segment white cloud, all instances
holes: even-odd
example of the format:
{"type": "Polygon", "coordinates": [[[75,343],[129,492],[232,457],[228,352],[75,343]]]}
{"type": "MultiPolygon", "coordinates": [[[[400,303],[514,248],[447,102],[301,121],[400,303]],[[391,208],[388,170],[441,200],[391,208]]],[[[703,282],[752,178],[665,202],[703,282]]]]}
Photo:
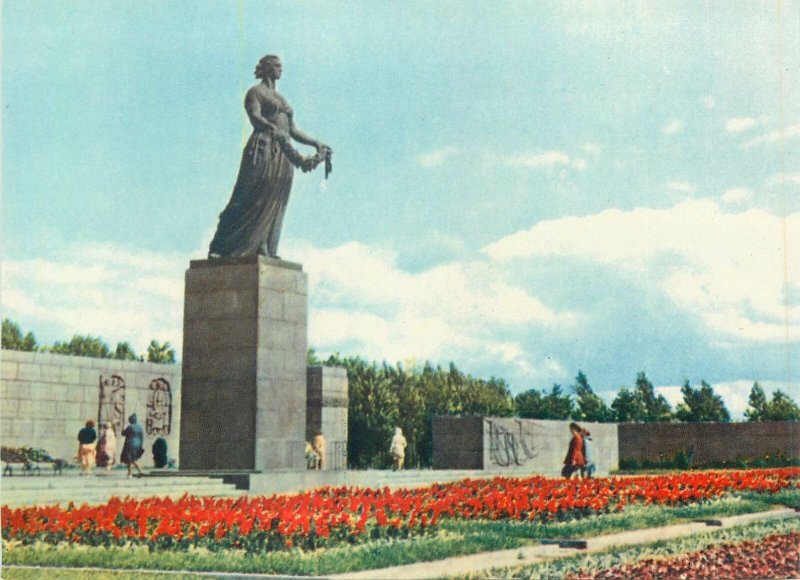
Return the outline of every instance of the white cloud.
{"type": "Polygon", "coordinates": [[[737,213],[725,212],[711,200],[688,200],[667,209],[640,208],[625,212],[614,209],[583,217],[570,217],[540,222],[531,228],[506,237],[482,249],[491,259],[499,261],[550,256],[571,256],[594,261],[627,271],[645,273],[675,304],[694,315],[714,334],[746,341],[776,342],[800,340],[800,304],[792,304],[789,299],[800,291],[800,213],[791,214],[783,218],[755,208],[737,213]]]}
{"type": "MultiPolygon", "coordinates": [[[[487,356],[487,343],[495,344],[504,332],[534,326],[549,329],[553,332],[574,328],[579,319],[575,313],[555,311],[521,288],[507,284],[489,262],[481,258],[445,263],[417,273],[407,272],[397,266],[395,252],[352,242],[334,248],[317,248],[300,242],[287,250],[309,273],[309,294],[311,301],[309,324],[310,343],[321,352],[342,351],[357,352],[369,358],[394,361],[407,359],[470,360],[487,356]]],[[[525,362],[536,358],[520,351],[490,351],[526,376],[553,375],[555,366],[543,364],[527,366],[525,362]]]]}
{"type": "Polygon", "coordinates": [[[432,167],[441,165],[450,157],[459,153],[460,149],[452,146],[448,146],[441,149],[419,155],[416,159],[422,167],[432,167]]]}
{"type": "Polygon", "coordinates": [[[144,352],[151,339],[170,341],[179,354],[182,340],[183,294],[183,272],[188,266],[188,256],[161,254],[128,249],[113,245],[76,244],[48,259],[6,260],[3,265],[3,306],[5,314],[13,319],[25,321],[24,328],[50,327],[57,334],[45,341],[67,340],[75,334],[99,335],[113,347],[117,341],[130,341],[138,353],[144,352]]]}
{"type": "Polygon", "coordinates": [[[682,131],[684,127],[683,122],[677,119],[675,119],[666,124],[663,129],[663,133],[667,135],[671,135],[676,134],[682,131]]]}
{"type": "MultiPolygon", "coordinates": [[[[583,157],[570,155],[566,152],[558,150],[546,150],[548,151],[513,154],[501,158],[502,163],[508,166],[524,167],[553,170],[558,169],[557,174],[560,179],[565,179],[569,174],[567,170],[570,169],[581,172],[585,171],[589,166],[587,159],[583,157]]],[[[586,154],[596,159],[600,154],[600,147],[591,143],[587,143],[580,147],[586,154]]]]}
{"type": "MultiPolygon", "coordinates": [[[[521,288],[507,284],[485,258],[442,264],[414,274],[397,267],[395,252],[353,242],[333,248],[321,249],[288,240],[285,247],[294,260],[301,261],[310,278],[310,343],[322,352],[340,350],[379,360],[431,359],[468,361],[491,357],[486,347],[505,332],[535,326],[556,333],[575,327],[578,319],[575,313],[555,310],[521,288]]],[[[79,334],[101,335],[112,347],[116,342],[130,341],[138,352],[144,352],[150,339],[169,340],[179,353],[182,341],[184,273],[190,256],[149,253],[113,246],[74,245],[50,260],[7,260],[3,265],[3,314],[22,323],[25,329],[48,328],[55,336],[38,337],[49,342],[79,334]]],[[[518,352],[509,365],[530,378],[546,375],[549,380],[560,367],[554,363],[526,366],[528,360],[537,360],[534,354],[518,352]]]]}
{"type": "Polygon", "coordinates": [[[748,148],[760,145],[773,143],[781,141],[787,141],[796,138],[800,135],[800,122],[799,122],[781,129],[774,130],[744,142],[742,145],[743,148],[748,148]]]}
{"type": "Polygon", "coordinates": [[[716,101],[714,97],[709,95],[709,96],[704,97],[702,100],[704,107],[710,110],[710,109],[714,109],[716,106],[716,101]]]}
{"type": "Polygon", "coordinates": [[[773,176],[765,180],[765,185],[768,187],[777,187],[785,184],[800,185],[800,171],[795,173],[781,173],[773,176]]]}
{"type": "Polygon", "coordinates": [[[529,380],[543,377],[562,376],[567,376],[567,371],[561,363],[556,360],[549,357],[545,357],[535,364],[531,364],[531,356],[517,343],[506,342],[496,343],[489,342],[487,345],[488,352],[499,357],[505,364],[513,366],[516,370],[516,374],[524,377],[529,380]]]}
{"type": "Polygon", "coordinates": [[[537,167],[542,167],[565,166],[570,164],[570,157],[565,152],[554,150],[538,153],[522,154],[510,156],[506,158],[506,163],[512,166],[537,167]]]}
{"type": "Polygon", "coordinates": [[[577,158],[572,160],[570,164],[572,168],[573,168],[579,171],[584,171],[588,168],[588,163],[585,159],[577,158]]]}
{"type": "Polygon", "coordinates": [[[581,146],[581,150],[588,155],[594,158],[598,158],[601,154],[602,150],[601,146],[592,142],[588,142],[581,146]]]}
{"type": "Polygon", "coordinates": [[[721,198],[724,203],[731,204],[736,204],[752,198],[753,192],[748,188],[740,187],[730,189],[724,192],[721,198]]]}
{"type": "Polygon", "coordinates": [[[727,121],[725,126],[727,133],[740,133],[756,127],[759,123],[758,119],[751,117],[739,117],[735,118],[732,118],[727,121]]]}
{"type": "Polygon", "coordinates": [[[669,190],[686,194],[691,195],[696,192],[696,187],[691,184],[684,182],[669,182],[666,186],[669,190]]]}

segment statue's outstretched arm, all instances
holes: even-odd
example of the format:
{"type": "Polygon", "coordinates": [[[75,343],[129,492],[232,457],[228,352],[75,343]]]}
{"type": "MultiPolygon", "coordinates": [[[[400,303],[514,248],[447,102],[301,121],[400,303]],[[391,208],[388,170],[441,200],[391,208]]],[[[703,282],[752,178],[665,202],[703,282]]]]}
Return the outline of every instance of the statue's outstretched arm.
{"type": "Polygon", "coordinates": [[[317,140],[310,136],[304,133],[295,126],[293,118],[291,120],[290,136],[299,143],[315,147],[318,151],[324,147],[331,149],[317,140]]]}

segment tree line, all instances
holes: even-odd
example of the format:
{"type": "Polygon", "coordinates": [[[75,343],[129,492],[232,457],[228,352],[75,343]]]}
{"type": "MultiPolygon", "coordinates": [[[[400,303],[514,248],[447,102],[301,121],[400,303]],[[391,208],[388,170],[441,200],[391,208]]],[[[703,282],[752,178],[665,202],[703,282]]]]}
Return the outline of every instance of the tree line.
{"type": "Polygon", "coordinates": [[[113,350],[102,338],[88,335],[74,335],[69,341],[57,341],[51,345],[40,345],[32,332],[23,333],[19,325],[8,318],[4,318],[2,322],[2,349],[17,350],[32,352],[49,352],[59,354],[97,358],[138,361],[143,361],[166,364],[176,364],[176,353],[168,341],[163,343],[153,339],[148,346],[146,354],[137,354],[129,342],[119,342],[113,350]]]}
{"type": "MultiPolygon", "coordinates": [[[[647,422],[666,421],[699,422],[705,421],[728,422],[732,419],[721,397],[704,381],[694,387],[687,380],[681,389],[683,400],[674,410],[663,395],[658,394],[644,372],[640,372],[631,388],[621,387],[610,405],[594,392],[585,374],[579,371],[573,384],[565,389],[557,383],[548,390],[529,389],[512,397],[508,383],[499,378],[479,379],[460,371],[452,362],[446,369],[427,362],[421,367],[405,368],[402,364],[370,363],[358,357],[344,357],[336,353],[323,362],[310,350],[308,363],[346,367],[349,385],[348,463],[355,468],[382,467],[389,465],[388,445],[395,427],[401,427],[408,441],[406,461],[408,466],[429,467],[432,462],[432,418],[437,415],[469,415],[600,422],[647,422]]],[[[750,421],[800,420],[800,407],[786,394],[777,389],[769,401],[757,381],[751,391],[750,406],[744,416],[750,421]]]]}
{"type": "MultiPolygon", "coordinates": [[[[310,348],[307,363],[344,367],[347,371],[349,387],[348,463],[355,468],[384,467],[391,464],[388,448],[395,427],[401,426],[408,442],[406,461],[408,466],[429,467],[432,462],[432,417],[439,415],[462,415],[530,418],[592,422],[651,422],[666,421],[699,422],[705,421],[728,422],[732,419],[722,399],[706,381],[695,387],[687,379],[681,389],[683,400],[673,409],[664,396],[658,393],[644,372],[639,372],[633,385],[620,387],[610,405],[597,394],[582,371],[578,372],[573,384],[566,387],[556,383],[549,389],[530,389],[513,396],[507,383],[501,378],[480,379],[463,372],[452,363],[446,368],[426,362],[421,366],[369,362],[359,357],[335,354],[322,361],[310,348]]],[[[23,334],[18,325],[5,318],[2,327],[2,347],[8,349],[36,351],[127,360],[145,360],[143,355],[136,355],[128,343],[118,343],[114,351],[98,337],[76,335],[69,341],[40,348],[33,333],[23,334]]],[[[800,420],[800,407],[784,391],[776,390],[769,399],[757,381],[752,387],[745,419],[751,421],[800,420]]],[[[153,340],[148,348],[146,361],[175,363],[175,352],[168,344],[153,340]]]]}

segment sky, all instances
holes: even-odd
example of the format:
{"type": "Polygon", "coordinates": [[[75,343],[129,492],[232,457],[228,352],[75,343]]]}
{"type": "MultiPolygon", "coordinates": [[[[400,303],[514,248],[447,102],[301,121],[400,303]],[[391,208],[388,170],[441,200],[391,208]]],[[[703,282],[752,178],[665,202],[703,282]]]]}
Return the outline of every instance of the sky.
{"type": "Polygon", "coordinates": [[[320,355],[335,352],[391,363],[455,365],[476,377],[503,377],[514,391],[572,384],[579,369],[608,401],[642,370],[674,404],[684,381],[712,383],[735,416],[742,416],[753,381],[800,396],[800,9],[796,2],[471,2],[179,1],[5,1],[2,6],[2,311],[45,344],[83,333],[132,344],[141,353],[153,337],[181,348],[184,273],[190,259],[202,259],[233,186],[249,126],[241,104],[260,56],[279,53],[285,66],[278,88],[294,109],[299,128],[333,147],[333,174],[296,174],[278,253],[302,265],[309,278],[309,343],[320,355]]]}

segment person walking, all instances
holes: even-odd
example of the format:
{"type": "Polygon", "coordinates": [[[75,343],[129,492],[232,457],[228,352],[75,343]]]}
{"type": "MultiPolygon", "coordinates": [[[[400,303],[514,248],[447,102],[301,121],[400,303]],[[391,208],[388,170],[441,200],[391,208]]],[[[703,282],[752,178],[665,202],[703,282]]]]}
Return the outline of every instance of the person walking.
{"type": "Polygon", "coordinates": [[[99,439],[97,451],[97,465],[104,468],[108,473],[116,462],[116,433],[114,425],[106,422],[100,424],[100,430],[101,434],[99,439]]]}
{"type": "Polygon", "coordinates": [[[583,450],[582,428],[578,424],[573,422],[568,426],[572,434],[572,438],[569,445],[568,452],[564,461],[564,467],[562,470],[562,476],[568,479],[577,472],[580,478],[581,469],[585,466],[585,460],[583,450]]]}
{"type": "Polygon", "coordinates": [[[143,444],[144,434],[142,428],[137,422],[137,416],[134,412],[129,418],[129,425],[123,430],[122,435],[125,438],[121,455],[121,462],[126,464],[128,477],[132,476],[132,466],[136,468],[139,476],[143,474],[137,463],[138,459],[144,454],[144,449],[143,444]]]}
{"type": "Polygon", "coordinates": [[[596,466],[593,459],[593,442],[591,434],[588,430],[584,429],[582,430],[583,450],[585,465],[581,470],[581,475],[586,478],[592,478],[596,469],[596,466]]]}
{"type": "Polygon", "coordinates": [[[91,470],[95,463],[96,457],[96,448],[97,434],[94,428],[95,424],[93,420],[88,420],[84,428],[79,431],[78,436],[79,446],[78,453],[78,457],[81,467],[81,475],[89,475],[91,470]]]}
{"type": "Polygon", "coordinates": [[[407,442],[400,427],[396,427],[394,436],[393,436],[390,447],[390,453],[393,461],[392,470],[399,470],[403,469],[404,464],[405,450],[407,446],[407,442]]]}

